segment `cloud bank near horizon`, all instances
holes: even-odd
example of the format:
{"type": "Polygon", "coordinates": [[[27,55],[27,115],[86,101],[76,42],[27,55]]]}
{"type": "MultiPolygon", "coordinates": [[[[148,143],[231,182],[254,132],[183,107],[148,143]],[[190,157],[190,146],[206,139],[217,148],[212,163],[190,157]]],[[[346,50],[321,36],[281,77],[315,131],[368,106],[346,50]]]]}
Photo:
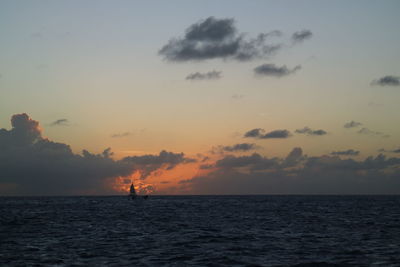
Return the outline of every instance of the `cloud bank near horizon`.
{"type": "Polygon", "coordinates": [[[388,158],[381,154],[375,157],[370,156],[361,161],[350,159],[342,159],[337,155],[358,155],[358,151],[351,150],[335,152],[333,156],[325,155],[311,157],[304,155],[301,148],[294,148],[286,158],[269,158],[256,153],[243,156],[227,155],[216,161],[214,165],[208,167],[211,171],[204,175],[199,175],[189,179],[180,181],[181,190],[194,194],[400,194],[400,158],[388,158]]]}
{"type": "Polygon", "coordinates": [[[179,164],[193,162],[193,159],[186,158],[184,154],[162,151],[157,155],[146,155],[131,157],[126,157],[120,160],[113,160],[110,147],[106,149],[101,153],[96,155],[84,149],[81,154],[74,154],[69,145],[52,141],[42,136],[42,132],[38,122],[30,118],[26,113],[13,115],[11,119],[12,129],[0,129],[0,193],[10,195],[59,195],[82,194],[112,194],[117,192],[112,186],[115,178],[122,177],[129,177],[136,172],[140,173],[140,178],[144,179],[154,171],[162,169],[172,169],[179,164]]]}

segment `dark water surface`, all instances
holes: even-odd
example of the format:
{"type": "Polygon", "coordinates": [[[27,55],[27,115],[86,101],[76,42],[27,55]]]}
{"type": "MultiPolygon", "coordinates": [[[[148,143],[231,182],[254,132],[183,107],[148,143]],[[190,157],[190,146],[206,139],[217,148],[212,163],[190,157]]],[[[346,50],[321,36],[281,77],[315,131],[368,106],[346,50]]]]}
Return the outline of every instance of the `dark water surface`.
{"type": "Polygon", "coordinates": [[[154,196],[147,200],[132,201],[124,197],[80,197],[0,198],[0,266],[50,265],[57,266],[73,265],[110,266],[183,266],[190,265],[209,266],[400,266],[400,196],[194,196],[168,197],[154,196]]]}

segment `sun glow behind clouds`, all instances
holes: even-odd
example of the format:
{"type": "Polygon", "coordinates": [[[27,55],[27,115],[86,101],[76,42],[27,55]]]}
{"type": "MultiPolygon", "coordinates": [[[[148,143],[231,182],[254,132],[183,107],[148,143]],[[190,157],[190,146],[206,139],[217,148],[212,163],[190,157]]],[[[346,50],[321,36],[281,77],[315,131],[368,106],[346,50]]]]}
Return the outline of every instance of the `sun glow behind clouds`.
{"type": "Polygon", "coordinates": [[[201,169],[200,167],[203,163],[196,162],[192,163],[178,165],[172,169],[159,168],[144,179],[139,179],[142,175],[141,171],[138,170],[128,177],[118,177],[114,179],[110,186],[115,191],[121,193],[128,194],[132,181],[138,194],[179,194],[186,193],[182,190],[182,186],[179,182],[183,180],[188,180],[198,176],[206,175],[213,170],[211,169],[201,169]]]}

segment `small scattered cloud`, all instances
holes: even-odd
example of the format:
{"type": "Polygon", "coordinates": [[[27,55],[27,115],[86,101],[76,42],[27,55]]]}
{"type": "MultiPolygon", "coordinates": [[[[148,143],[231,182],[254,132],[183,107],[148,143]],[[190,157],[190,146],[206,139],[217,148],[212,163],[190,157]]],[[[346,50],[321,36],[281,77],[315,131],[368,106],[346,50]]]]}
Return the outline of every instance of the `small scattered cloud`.
{"type": "Polygon", "coordinates": [[[331,152],[331,155],[341,156],[339,155],[348,156],[355,156],[359,155],[360,151],[357,151],[352,149],[348,149],[348,150],[339,151],[335,151],[331,152]]]}
{"type": "Polygon", "coordinates": [[[124,133],[120,133],[112,134],[111,137],[114,138],[121,138],[130,136],[133,134],[130,132],[122,132],[124,133]]]}
{"type": "Polygon", "coordinates": [[[346,128],[356,128],[362,126],[363,124],[359,122],[354,121],[350,121],[350,122],[345,123],[343,127],[346,128]]]}
{"type": "Polygon", "coordinates": [[[295,132],[299,134],[303,134],[311,136],[319,136],[326,135],[327,133],[326,131],[321,129],[317,130],[312,130],[312,129],[308,127],[305,127],[301,129],[296,129],[295,132]]]}
{"type": "Polygon", "coordinates": [[[203,73],[197,72],[189,74],[186,78],[186,80],[196,81],[203,80],[216,80],[221,78],[221,71],[216,71],[214,70],[209,72],[203,73]]]}
{"type": "Polygon", "coordinates": [[[368,103],[369,108],[370,107],[380,107],[385,106],[381,103],[379,103],[371,101],[368,103]]]}
{"type": "Polygon", "coordinates": [[[387,75],[371,82],[372,85],[385,86],[400,86],[400,77],[398,76],[387,75]]]}
{"type": "Polygon", "coordinates": [[[242,99],[246,96],[245,95],[239,94],[236,94],[232,95],[232,98],[238,100],[242,99]]]}
{"type": "Polygon", "coordinates": [[[391,136],[389,135],[378,131],[374,131],[364,127],[365,128],[360,129],[357,133],[365,135],[376,136],[382,137],[383,138],[387,138],[391,136]]]}
{"type": "Polygon", "coordinates": [[[249,131],[244,134],[244,137],[250,138],[267,139],[282,139],[290,137],[291,135],[290,131],[286,130],[287,129],[280,130],[276,130],[266,133],[265,134],[265,130],[260,128],[256,128],[249,131]]]}
{"type": "Polygon", "coordinates": [[[234,19],[230,18],[221,19],[210,17],[193,24],[187,28],[183,37],[170,39],[168,43],[161,48],[158,53],[166,60],[175,62],[196,61],[215,59],[231,59],[239,61],[249,61],[255,59],[269,57],[281,49],[282,44],[277,44],[267,43],[267,39],[271,37],[279,37],[282,33],[276,30],[268,33],[260,33],[256,38],[249,38],[243,33],[239,33],[235,25],[234,19]]]}
{"type": "Polygon", "coordinates": [[[287,68],[286,65],[280,66],[282,67],[277,66],[274,64],[263,64],[259,66],[258,66],[253,69],[254,73],[258,76],[267,76],[278,77],[278,78],[292,74],[301,69],[301,66],[299,65],[291,69],[287,68]]]}
{"type": "Polygon", "coordinates": [[[66,119],[59,119],[49,124],[49,126],[68,126],[70,125],[68,120],[66,119]]]}
{"type": "Polygon", "coordinates": [[[293,43],[299,43],[311,38],[313,35],[311,31],[309,30],[301,30],[303,31],[298,31],[294,33],[293,33],[291,38],[293,43]]]}
{"type": "Polygon", "coordinates": [[[257,149],[258,148],[255,144],[249,143],[239,143],[241,144],[237,144],[230,146],[224,146],[221,148],[225,151],[230,152],[239,152],[237,151],[243,152],[257,149]]]}

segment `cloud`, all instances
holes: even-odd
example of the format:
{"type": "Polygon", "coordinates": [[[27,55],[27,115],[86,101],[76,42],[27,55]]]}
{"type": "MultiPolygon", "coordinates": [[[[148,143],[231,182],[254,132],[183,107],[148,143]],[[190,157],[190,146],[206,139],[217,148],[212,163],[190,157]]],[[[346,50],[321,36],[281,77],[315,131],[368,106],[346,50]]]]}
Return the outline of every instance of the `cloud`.
{"type": "Polygon", "coordinates": [[[263,170],[271,167],[276,166],[277,162],[276,159],[270,159],[263,157],[260,154],[256,153],[251,154],[253,155],[247,156],[241,156],[237,157],[232,155],[225,156],[224,158],[217,161],[215,165],[216,167],[225,168],[232,168],[249,167],[253,170],[263,170]]]}
{"type": "Polygon", "coordinates": [[[282,44],[270,44],[266,42],[269,37],[281,36],[281,32],[277,31],[273,31],[269,33],[261,33],[255,38],[247,38],[245,34],[239,33],[232,18],[220,19],[210,17],[192,25],[186,29],[184,37],[172,39],[159,50],[159,55],[163,56],[165,60],[178,62],[207,60],[212,59],[231,59],[241,61],[248,61],[259,58],[264,58],[272,55],[282,48],[282,44]]]}
{"type": "Polygon", "coordinates": [[[305,127],[301,129],[296,129],[295,132],[299,134],[305,134],[311,136],[319,136],[326,135],[327,133],[327,132],[321,129],[317,130],[313,130],[308,127],[305,127]]]}
{"type": "Polygon", "coordinates": [[[344,124],[344,128],[356,128],[364,124],[362,124],[362,123],[354,121],[350,121],[350,122],[344,124]]]}
{"type": "Polygon", "coordinates": [[[337,156],[324,156],[309,157],[302,154],[301,148],[294,148],[286,158],[269,158],[256,153],[246,156],[226,156],[218,161],[210,172],[182,181],[181,185],[188,194],[400,194],[400,158],[387,158],[381,154],[375,157],[369,157],[364,160],[358,161],[351,159],[342,159],[337,156]]]}
{"type": "Polygon", "coordinates": [[[242,99],[246,96],[245,95],[239,94],[236,94],[232,95],[232,98],[238,100],[242,99]]]}
{"type": "Polygon", "coordinates": [[[196,81],[201,80],[216,80],[221,78],[221,71],[214,71],[216,70],[204,73],[201,73],[197,72],[189,74],[186,78],[186,80],[196,81]]]}
{"type": "Polygon", "coordinates": [[[31,119],[26,113],[12,115],[11,121],[12,129],[0,129],[0,194],[17,195],[58,195],[81,194],[105,194],[116,193],[112,187],[112,183],[118,178],[123,177],[127,178],[136,172],[150,173],[157,168],[172,168],[182,162],[191,162],[182,154],[175,154],[171,152],[162,151],[159,155],[146,155],[134,158],[129,157],[119,160],[113,160],[110,147],[99,154],[94,154],[84,149],[81,154],[75,154],[67,144],[54,142],[43,137],[38,121],[31,119]],[[153,166],[151,170],[148,169],[153,166]]]}
{"type": "Polygon", "coordinates": [[[247,143],[239,143],[241,144],[236,144],[232,146],[225,146],[224,145],[223,150],[229,152],[244,151],[248,151],[252,150],[257,149],[257,146],[255,144],[247,143]]]}
{"type": "Polygon", "coordinates": [[[385,86],[400,86],[400,77],[397,76],[387,75],[371,82],[372,85],[385,86]]]}
{"type": "Polygon", "coordinates": [[[352,149],[347,149],[349,150],[339,151],[335,151],[331,152],[331,155],[334,155],[338,156],[342,155],[347,156],[355,156],[359,155],[360,152],[352,149]]]}
{"type": "Polygon", "coordinates": [[[284,65],[280,67],[279,67],[274,64],[263,64],[253,69],[254,73],[258,76],[269,76],[278,77],[278,78],[292,74],[301,69],[301,66],[299,65],[291,69],[289,69],[284,65]]]}
{"type": "Polygon", "coordinates": [[[69,121],[66,119],[59,119],[49,124],[49,126],[67,126],[69,125],[69,121]]]}
{"type": "Polygon", "coordinates": [[[114,138],[121,138],[129,136],[133,135],[132,134],[131,132],[122,132],[124,133],[120,133],[112,134],[111,137],[114,138]]]}
{"type": "Polygon", "coordinates": [[[373,131],[369,129],[364,127],[365,128],[362,128],[356,133],[360,134],[374,136],[378,136],[383,138],[387,138],[391,136],[390,135],[377,131],[373,131]]]}
{"type": "Polygon", "coordinates": [[[122,162],[129,163],[137,169],[140,170],[140,179],[144,179],[148,177],[151,173],[161,168],[165,168],[167,170],[171,170],[179,164],[192,163],[197,161],[195,159],[187,158],[185,157],[184,153],[176,153],[170,152],[163,150],[157,155],[128,156],[122,159],[122,162]]]}
{"type": "Polygon", "coordinates": [[[303,31],[298,31],[294,33],[293,32],[292,39],[293,43],[298,43],[303,42],[303,41],[311,38],[313,34],[312,33],[310,30],[301,30],[303,31]]]}
{"type": "Polygon", "coordinates": [[[283,138],[287,138],[291,136],[291,132],[285,129],[283,130],[276,130],[266,133],[265,134],[265,130],[260,128],[255,128],[257,129],[253,129],[245,133],[244,137],[256,138],[261,139],[266,139],[283,138]]]}

